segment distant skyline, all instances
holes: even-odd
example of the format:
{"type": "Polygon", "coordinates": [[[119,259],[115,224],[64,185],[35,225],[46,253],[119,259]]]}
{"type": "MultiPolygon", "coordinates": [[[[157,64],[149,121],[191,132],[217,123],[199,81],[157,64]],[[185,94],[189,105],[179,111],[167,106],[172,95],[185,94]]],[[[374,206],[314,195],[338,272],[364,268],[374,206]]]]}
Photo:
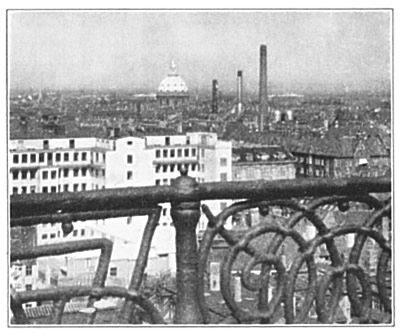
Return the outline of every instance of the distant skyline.
{"type": "Polygon", "coordinates": [[[177,65],[177,70],[188,86],[190,91],[211,89],[211,79],[218,79],[222,92],[235,91],[237,70],[243,70],[244,89],[250,93],[258,92],[259,46],[265,43],[268,47],[268,81],[271,88],[277,87],[289,91],[301,87],[332,87],[338,89],[367,89],[382,84],[389,85],[391,76],[391,11],[288,11],[134,11],[50,11],[38,12],[10,11],[8,18],[8,44],[10,88],[101,89],[120,89],[156,91],[160,82],[167,75],[172,59],[177,65]]]}

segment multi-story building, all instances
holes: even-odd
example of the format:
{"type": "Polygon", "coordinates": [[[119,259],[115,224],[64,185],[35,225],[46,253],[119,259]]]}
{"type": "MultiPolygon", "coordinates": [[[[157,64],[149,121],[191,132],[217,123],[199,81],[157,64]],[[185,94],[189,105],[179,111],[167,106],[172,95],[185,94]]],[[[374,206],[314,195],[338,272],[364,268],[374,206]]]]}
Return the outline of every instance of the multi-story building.
{"type": "Polygon", "coordinates": [[[269,146],[253,145],[249,146],[239,145],[233,149],[233,161],[232,165],[233,175],[233,180],[238,181],[242,181],[257,180],[261,179],[266,180],[293,179],[296,177],[296,158],[284,148],[280,146],[269,146]]]}
{"type": "Polygon", "coordinates": [[[53,138],[49,139],[36,139],[14,140],[10,141],[10,194],[37,193],[73,192],[105,188],[105,172],[106,152],[112,149],[112,145],[111,141],[107,139],[87,138],[53,138]]]}
{"type": "MultiPolygon", "coordinates": [[[[183,135],[128,137],[113,139],[87,138],[59,138],[14,140],[10,141],[10,194],[38,193],[75,192],[108,188],[160,185],[166,185],[179,176],[181,167],[188,170],[188,175],[200,182],[231,181],[231,143],[218,140],[217,135],[212,133],[190,133],[183,135]]],[[[103,220],[96,220],[81,222],[74,222],[74,229],[68,236],[64,236],[60,224],[50,224],[44,223],[37,226],[35,243],[38,245],[68,241],[102,237],[113,241],[115,248],[120,249],[120,245],[131,244],[139,245],[146,221],[146,217],[126,217],[103,220]]],[[[157,229],[153,240],[154,254],[162,258],[167,256],[169,269],[174,271],[175,267],[173,258],[175,251],[174,230],[169,212],[169,205],[163,206],[160,222],[161,227],[157,229]]],[[[217,212],[229,203],[222,200],[208,203],[211,209],[217,212]]],[[[206,218],[202,217],[198,226],[200,230],[204,229],[207,222],[206,218]]],[[[155,259],[154,264],[166,265],[165,260],[155,259]]],[[[127,257],[134,262],[137,253],[127,257]]],[[[62,261],[57,266],[68,266],[62,261]]]]}
{"type": "Polygon", "coordinates": [[[390,150],[376,137],[361,138],[354,136],[343,136],[339,141],[330,141],[322,140],[318,143],[296,147],[292,149],[293,155],[298,159],[297,172],[297,177],[322,177],[341,178],[354,176],[367,177],[378,177],[390,174],[391,168],[390,150]]]}
{"type": "MultiPolygon", "coordinates": [[[[292,179],[296,178],[296,160],[291,153],[281,146],[273,146],[249,144],[247,145],[239,143],[234,146],[232,157],[232,180],[237,181],[266,180],[273,180],[292,179]]],[[[235,217],[233,222],[236,226],[240,225],[249,226],[260,222],[260,217],[257,210],[245,211],[235,217]]],[[[274,206],[273,211],[282,215],[282,209],[274,206]]]]}

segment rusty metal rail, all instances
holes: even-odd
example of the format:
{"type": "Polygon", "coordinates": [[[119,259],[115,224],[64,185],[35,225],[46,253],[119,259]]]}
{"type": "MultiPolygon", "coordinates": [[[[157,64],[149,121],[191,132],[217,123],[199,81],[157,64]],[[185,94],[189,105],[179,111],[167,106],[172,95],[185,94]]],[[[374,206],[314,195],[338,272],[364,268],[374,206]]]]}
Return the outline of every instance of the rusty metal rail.
{"type": "Polygon", "coordinates": [[[15,324],[29,323],[22,306],[25,302],[52,300],[54,312],[52,323],[62,323],[64,305],[72,298],[82,296],[88,297],[88,323],[96,323],[96,301],[107,296],[124,298],[125,302],[118,312],[118,323],[137,324],[142,322],[140,315],[145,312],[152,323],[165,323],[160,313],[141,291],[141,287],[153,236],[159,221],[161,203],[171,203],[171,215],[176,231],[176,300],[174,324],[206,324],[211,322],[205,291],[207,286],[204,276],[207,270],[216,236],[222,237],[228,246],[221,268],[221,294],[235,322],[240,323],[330,323],[342,322],[338,316],[343,299],[348,299],[351,305],[351,313],[346,322],[391,324],[392,320],[391,259],[392,249],[390,231],[382,232],[382,220],[391,221],[391,180],[387,178],[325,179],[212,183],[198,184],[183,171],[182,176],[174,180],[171,186],[130,188],[71,193],[23,195],[11,196],[10,209],[10,228],[34,226],[41,223],[59,223],[67,235],[75,221],[142,215],[147,215],[148,219],[129,288],[104,286],[111,256],[112,242],[102,239],[39,246],[27,251],[11,249],[10,261],[28,259],[94,249],[102,250],[92,287],[58,287],[28,292],[11,291],[10,305],[15,324]],[[369,216],[361,223],[346,222],[332,226],[325,221],[324,206],[330,206],[340,213],[356,212],[360,205],[369,216]],[[237,301],[232,290],[232,272],[242,258],[241,281],[244,290],[259,299],[250,309],[237,301]],[[226,220],[250,211],[258,211],[259,224],[238,231],[226,229],[226,220]],[[230,198],[238,201],[215,215],[202,201],[230,198]],[[374,271],[364,265],[364,253],[368,250],[369,240],[379,252],[374,271]],[[196,232],[202,210],[210,222],[198,246],[196,232]],[[278,220],[271,212],[272,208],[286,208],[291,215],[287,218],[278,220]],[[356,235],[354,246],[344,251],[341,241],[352,233],[356,235]],[[315,227],[315,236],[305,236],[305,225],[315,227]],[[320,262],[318,258],[322,249],[327,251],[328,262],[320,262]],[[300,277],[305,277],[306,287],[298,290],[300,277]],[[378,298],[380,308],[371,302],[378,298]],[[305,292],[299,297],[298,291],[305,292]]]}

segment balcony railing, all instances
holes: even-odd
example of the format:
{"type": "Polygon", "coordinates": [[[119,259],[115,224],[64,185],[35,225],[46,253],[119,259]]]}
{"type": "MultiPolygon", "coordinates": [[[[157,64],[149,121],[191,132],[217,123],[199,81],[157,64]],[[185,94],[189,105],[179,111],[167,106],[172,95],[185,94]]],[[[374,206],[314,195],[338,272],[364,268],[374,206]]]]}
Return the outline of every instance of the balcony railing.
{"type": "Polygon", "coordinates": [[[174,180],[171,186],[126,188],[73,193],[20,195],[11,197],[11,227],[25,227],[45,223],[59,223],[66,235],[72,231],[74,221],[144,215],[148,218],[129,287],[109,287],[105,284],[112,251],[112,242],[106,239],[92,239],[38,246],[29,250],[11,249],[11,262],[87,250],[100,249],[101,253],[92,286],[60,287],[19,292],[10,291],[10,303],[14,324],[26,324],[30,322],[22,305],[27,302],[53,301],[52,323],[62,324],[65,305],[74,297],[87,297],[87,324],[95,323],[99,311],[95,302],[105,297],[118,297],[124,299],[124,305],[116,313],[115,323],[137,324],[143,321],[158,324],[166,323],[156,305],[143,292],[143,281],[153,236],[159,221],[161,203],[171,203],[171,215],[176,231],[176,284],[173,322],[177,324],[205,324],[214,322],[211,314],[216,311],[208,298],[206,276],[215,239],[225,241],[227,246],[220,270],[221,293],[228,313],[221,323],[269,324],[278,322],[289,324],[322,323],[336,323],[343,298],[350,302],[351,313],[346,322],[391,324],[392,320],[391,255],[392,249],[390,229],[391,207],[391,180],[386,178],[364,179],[316,179],[211,183],[198,184],[183,171],[181,176],[174,180]],[[250,211],[258,210],[260,223],[237,231],[224,228],[227,219],[250,211]],[[344,215],[362,208],[367,217],[363,222],[350,222],[350,217],[339,224],[327,224],[324,210],[328,205],[344,215]],[[245,307],[237,300],[232,272],[239,274],[243,290],[255,296],[256,300],[249,299],[245,307]],[[214,213],[201,201],[231,198],[237,201],[219,213],[214,213]],[[202,211],[210,221],[198,244],[196,227],[202,211]],[[365,262],[362,256],[370,247],[369,240],[378,252],[375,264],[365,262]],[[354,244],[346,250],[337,243],[344,236],[355,235],[354,244]],[[278,205],[291,215],[284,219],[273,216],[270,210],[278,205]],[[304,222],[315,227],[316,234],[307,238],[302,230],[304,222]],[[242,268],[236,269],[235,263],[242,257],[247,257],[242,268]],[[325,249],[325,262],[320,262],[317,256],[322,254],[325,249]],[[382,220],[390,223],[384,232],[382,220]]]}

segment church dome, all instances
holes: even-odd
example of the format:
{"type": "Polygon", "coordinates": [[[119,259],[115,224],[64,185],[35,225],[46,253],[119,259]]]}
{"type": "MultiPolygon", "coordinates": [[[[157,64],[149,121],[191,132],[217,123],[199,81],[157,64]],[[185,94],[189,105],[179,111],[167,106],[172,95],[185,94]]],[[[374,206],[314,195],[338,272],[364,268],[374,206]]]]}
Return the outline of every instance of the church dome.
{"type": "Polygon", "coordinates": [[[171,71],[165,79],[163,79],[159,86],[158,91],[160,93],[183,93],[187,94],[188,90],[188,88],[186,84],[182,78],[177,74],[176,70],[176,66],[174,62],[172,62],[170,68],[171,71]]]}

